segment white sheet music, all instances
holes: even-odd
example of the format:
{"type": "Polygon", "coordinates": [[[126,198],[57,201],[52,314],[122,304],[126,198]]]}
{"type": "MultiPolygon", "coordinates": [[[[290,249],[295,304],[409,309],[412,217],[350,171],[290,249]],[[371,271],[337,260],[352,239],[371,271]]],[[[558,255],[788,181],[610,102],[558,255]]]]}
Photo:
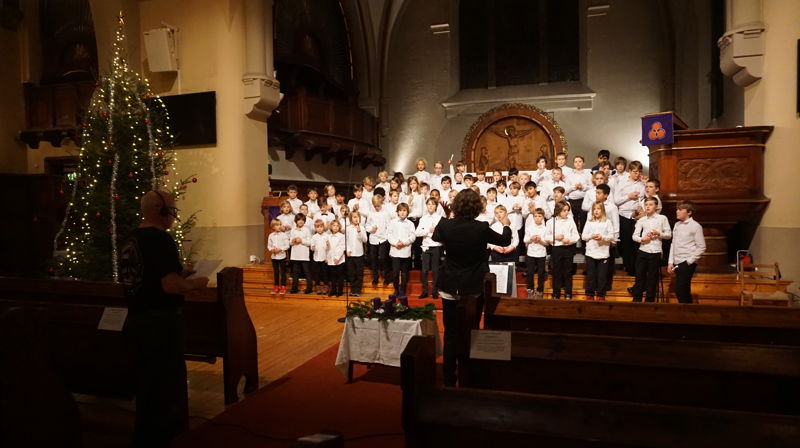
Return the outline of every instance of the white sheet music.
{"type": "Polygon", "coordinates": [[[496,292],[502,294],[511,294],[508,290],[508,284],[509,266],[505,264],[490,264],[489,267],[490,271],[496,275],[496,292]]]}
{"type": "Polygon", "coordinates": [[[199,277],[209,277],[217,268],[221,264],[222,260],[218,259],[219,260],[199,260],[195,262],[192,268],[195,270],[195,273],[186,278],[191,279],[199,277]]]}

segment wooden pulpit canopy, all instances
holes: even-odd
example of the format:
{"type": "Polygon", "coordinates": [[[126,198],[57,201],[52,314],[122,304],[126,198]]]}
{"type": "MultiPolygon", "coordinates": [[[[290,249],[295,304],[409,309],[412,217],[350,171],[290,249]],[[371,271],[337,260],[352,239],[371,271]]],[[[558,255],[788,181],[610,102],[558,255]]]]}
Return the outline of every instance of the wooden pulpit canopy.
{"type": "Polygon", "coordinates": [[[536,158],[543,154],[551,165],[556,153],[567,152],[566,139],[561,128],[551,115],[534,106],[522,104],[506,104],[488,111],[475,121],[466,135],[462,149],[462,160],[466,162],[468,172],[486,172],[494,170],[506,171],[511,168],[522,170],[536,170],[536,158]]]}

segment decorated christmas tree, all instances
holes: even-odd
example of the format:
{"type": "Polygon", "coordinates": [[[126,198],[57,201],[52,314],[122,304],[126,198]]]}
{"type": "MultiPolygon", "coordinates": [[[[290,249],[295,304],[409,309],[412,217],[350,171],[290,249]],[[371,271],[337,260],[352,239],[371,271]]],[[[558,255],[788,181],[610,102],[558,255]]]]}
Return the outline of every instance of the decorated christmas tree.
{"type": "MultiPolygon", "coordinates": [[[[192,177],[181,179],[175,175],[175,157],[169,125],[169,115],[161,99],[151,91],[148,81],[130,70],[126,61],[124,21],[120,13],[113,49],[111,72],[98,81],[87,112],[80,141],[80,157],[75,179],[71,189],[65,218],[54,242],[54,249],[57,253],[55,270],[59,275],[89,280],[118,280],[118,250],[124,241],[140,223],[140,197],[149,190],[160,189],[173,192],[178,200],[182,198],[189,183],[198,181],[192,177]]],[[[196,219],[195,213],[170,230],[180,248],[196,219]]],[[[186,254],[182,254],[184,262],[188,262],[186,254]]]]}

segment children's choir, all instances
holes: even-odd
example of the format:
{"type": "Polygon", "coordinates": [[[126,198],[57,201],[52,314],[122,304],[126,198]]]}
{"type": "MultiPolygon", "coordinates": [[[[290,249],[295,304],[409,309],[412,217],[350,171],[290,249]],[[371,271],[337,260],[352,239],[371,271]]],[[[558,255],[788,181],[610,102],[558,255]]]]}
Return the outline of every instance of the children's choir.
{"type": "MultiPolygon", "coordinates": [[[[429,174],[426,159],[416,159],[417,172],[405,179],[401,173],[378,172],[377,180],[367,177],[354,186],[349,200],[331,184],[326,185],[321,196],[314,187],[307,191],[308,201],[302,202],[294,185],[288,187],[288,199],[280,205],[280,213],[272,222],[267,248],[271,256],[275,279],[274,293],[286,293],[287,267],[292,269],[292,293],[299,292],[300,280],[306,278],[304,293],[343,295],[345,278],[354,297],[362,293],[364,265],[372,271],[372,286],[392,284],[398,297],[406,295],[409,270],[420,269],[421,298],[438,298],[436,283],[445,248],[430,237],[441,219],[451,217],[449,206],[458,191],[471,188],[481,195],[482,211],[477,218],[501,233],[501,221],[508,215],[514,235],[509,246],[487,246],[487,258],[496,261],[525,262],[527,298],[543,299],[548,257],[554,299],[573,297],[574,256],[579,249],[585,254],[585,293],[587,300],[605,300],[617,255],[622,257],[624,270],[637,279],[630,291],[635,301],[655,300],[662,257],[662,242],[674,236],[666,218],[660,214],[659,181],[642,176],[642,163],[618,157],[611,166],[607,149],[599,152],[593,169],[586,169],[583,156],[573,157],[573,167],[566,166],[566,154],[558,153],[551,169],[546,157],[538,157],[536,171],[522,172],[512,168],[505,179],[500,172],[468,174],[464,162],[449,163],[449,174],[444,174],[444,164],[438,160],[429,174]]],[[[668,271],[677,275],[679,301],[690,302],[690,282],[698,260],[705,248],[701,225],[692,219],[695,206],[689,200],[678,205],[675,242],[670,249],[668,271]]]]}

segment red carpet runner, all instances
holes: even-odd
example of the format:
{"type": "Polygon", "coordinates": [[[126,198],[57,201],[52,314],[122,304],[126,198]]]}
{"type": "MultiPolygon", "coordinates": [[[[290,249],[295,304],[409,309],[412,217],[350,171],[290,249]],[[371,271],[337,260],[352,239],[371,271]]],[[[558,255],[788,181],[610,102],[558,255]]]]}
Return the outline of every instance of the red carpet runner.
{"type": "Polygon", "coordinates": [[[188,448],[211,447],[289,447],[297,438],[328,429],[343,433],[348,447],[372,447],[391,448],[404,446],[401,421],[402,396],[399,384],[400,369],[377,365],[368,371],[357,364],[353,384],[345,384],[345,378],[333,367],[339,344],[331,347],[285,376],[271,383],[214,418],[180,437],[173,446],[188,448]]]}

